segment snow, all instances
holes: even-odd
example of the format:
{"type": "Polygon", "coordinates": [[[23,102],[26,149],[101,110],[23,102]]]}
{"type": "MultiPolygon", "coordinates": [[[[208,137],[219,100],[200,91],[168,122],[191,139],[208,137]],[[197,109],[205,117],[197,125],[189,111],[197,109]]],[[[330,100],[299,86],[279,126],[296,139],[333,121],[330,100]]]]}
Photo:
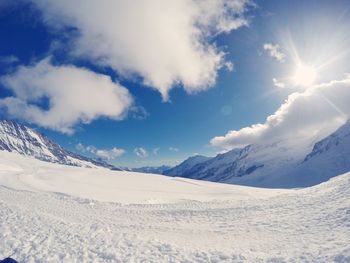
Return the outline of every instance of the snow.
{"type": "Polygon", "coordinates": [[[338,176],[325,183],[310,188],[285,190],[275,189],[263,189],[168,177],[157,175],[107,170],[103,168],[93,169],[66,166],[44,162],[13,153],[0,152],[0,259],[10,256],[21,262],[350,262],[350,173],[338,176]]]}
{"type": "MultiPolygon", "coordinates": [[[[314,144],[312,151],[307,155],[297,164],[276,173],[271,173],[258,183],[259,186],[264,187],[289,187],[287,188],[302,187],[315,185],[328,180],[333,177],[350,171],[350,164],[349,160],[350,152],[350,121],[348,121],[333,133],[330,135],[314,144]]],[[[255,178],[246,177],[242,180],[249,180],[253,181],[255,178]]],[[[248,185],[254,185],[254,182],[253,182],[248,185]]]]}
{"type": "Polygon", "coordinates": [[[103,168],[88,168],[69,166],[45,162],[20,155],[3,151],[0,151],[0,167],[3,168],[0,172],[0,184],[9,188],[39,192],[41,191],[67,194],[82,198],[87,198],[100,201],[115,202],[126,204],[165,203],[170,203],[179,202],[183,200],[205,201],[218,200],[245,199],[254,197],[257,190],[263,196],[269,196],[279,194],[280,190],[270,191],[245,187],[239,187],[233,188],[228,185],[188,179],[168,177],[154,174],[150,174],[122,171],[114,171],[103,168]]]}
{"type": "Polygon", "coordinates": [[[203,156],[199,155],[195,155],[195,156],[190,157],[184,161],[180,164],[176,166],[164,171],[163,174],[171,176],[183,175],[185,172],[191,169],[197,165],[211,159],[210,157],[203,156]]]}
{"type": "Polygon", "coordinates": [[[259,142],[240,149],[238,148],[205,160],[197,162],[191,166],[186,165],[192,159],[190,158],[165,173],[188,178],[258,187],[277,188],[286,188],[307,187],[316,185],[338,175],[346,172],[350,170],[350,164],[349,160],[350,152],[350,119],[334,132],[321,140],[318,136],[313,135],[303,136],[294,136],[291,138],[282,140],[277,138],[275,142],[267,142],[263,140],[259,142]]]}
{"type": "Polygon", "coordinates": [[[116,169],[117,168],[105,163],[75,154],[64,149],[59,145],[52,141],[42,134],[28,127],[13,121],[4,120],[0,120],[0,150],[4,150],[21,154],[30,157],[50,162],[83,167],[89,167],[91,168],[99,166],[116,169]]]}
{"type": "MultiPolygon", "coordinates": [[[[174,175],[188,178],[205,180],[215,182],[220,182],[243,185],[271,187],[277,187],[266,179],[274,175],[284,174],[284,171],[289,170],[293,168],[304,159],[307,154],[311,151],[316,139],[302,136],[296,136],[292,139],[277,139],[273,142],[268,142],[262,141],[258,143],[252,144],[242,148],[237,148],[227,152],[218,155],[212,158],[207,158],[203,160],[199,160],[192,165],[188,165],[193,157],[191,157],[172,169],[164,173],[168,175],[174,175]]],[[[283,184],[278,187],[284,187],[283,184]]]]}
{"type": "Polygon", "coordinates": [[[44,148],[45,144],[45,143],[37,133],[30,129],[27,129],[27,132],[29,136],[33,138],[42,146],[41,149],[43,153],[43,155],[45,155],[51,157],[53,159],[55,159],[55,157],[51,152],[50,150],[45,147],[44,148]]]}

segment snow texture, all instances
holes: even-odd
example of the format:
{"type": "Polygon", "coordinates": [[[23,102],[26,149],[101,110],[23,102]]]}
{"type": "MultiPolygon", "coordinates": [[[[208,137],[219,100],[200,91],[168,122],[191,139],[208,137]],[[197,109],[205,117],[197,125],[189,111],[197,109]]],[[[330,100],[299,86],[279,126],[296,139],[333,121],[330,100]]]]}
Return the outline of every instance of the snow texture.
{"type": "Polygon", "coordinates": [[[264,189],[215,183],[155,175],[108,170],[103,168],[92,169],[54,164],[3,151],[0,156],[0,257],[4,258],[10,256],[20,262],[345,262],[350,262],[350,173],[336,177],[327,182],[310,188],[282,190],[278,189],[264,189]]]}

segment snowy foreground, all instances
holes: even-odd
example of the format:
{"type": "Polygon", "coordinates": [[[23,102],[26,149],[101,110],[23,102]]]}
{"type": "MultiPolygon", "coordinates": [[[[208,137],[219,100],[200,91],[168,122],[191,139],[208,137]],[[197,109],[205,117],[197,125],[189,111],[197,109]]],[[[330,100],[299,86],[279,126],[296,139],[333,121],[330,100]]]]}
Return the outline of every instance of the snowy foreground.
{"type": "Polygon", "coordinates": [[[21,262],[245,262],[350,262],[350,173],[339,176],[323,184],[310,188],[295,190],[279,190],[261,189],[145,174],[73,167],[47,163],[7,152],[0,152],[0,258],[10,256],[21,262]]]}

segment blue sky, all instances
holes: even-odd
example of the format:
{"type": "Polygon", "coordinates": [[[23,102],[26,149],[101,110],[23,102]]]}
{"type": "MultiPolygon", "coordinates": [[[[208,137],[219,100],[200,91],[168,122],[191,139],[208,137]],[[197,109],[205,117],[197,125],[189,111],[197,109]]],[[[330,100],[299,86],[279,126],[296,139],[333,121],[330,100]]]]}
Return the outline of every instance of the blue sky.
{"type": "MultiPolygon", "coordinates": [[[[222,69],[203,68],[200,75],[187,75],[205,62],[210,63],[215,59],[207,54],[196,63],[190,59],[185,64],[182,53],[177,56],[178,49],[188,49],[174,41],[160,51],[168,60],[156,59],[150,63],[150,70],[139,57],[144,53],[126,50],[130,56],[123,56],[118,53],[122,42],[113,38],[108,43],[115,52],[109,56],[103,48],[103,33],[100,41],[96,43],[96,54],[87,54],[95,51],[94,42],[91,48],[86,46],[91,33],[86,31],[95,19],[90,19],[86,22],[84,15],[77,13],[66,19],[70,6],[63,4],[51,9],[46,1],[4,1],[0,6],[0,72],[1,76],[0,91],[1,98],[16,96],[22,100],[24,95],[18,95],[26,85],[17,80],[24,78],[19,68],[30,67],[25,77],[31,79],[29,75],[40,61],[49,60],[44,66],[53,71],[62,66],[74,67],[76,74],[83,69],[89,70],[89,76],[111,76],[111,81],[106,89],[106,104],[123,104],[118,112],[112,111],[102,102],[94,107],[93,117],[76,118],[72,127],[62,128],[59,113],[55,123],[44,121],[38,117],[24,114],[29,108],[19,113],[8,108],[16,106],[1,103],[1,118],[12,118],[36,128],[70,150],[90,156],[104,156],[101,152],[109,154],[108,161],[117,165],[135,167],[150,165],[174,164],[194,154],[213,155],[231,147],[221,147],[210,141],[217,136],[223,136],[229,131],[236,131],[254,124],[262,123],[282,105],[288,96],[296,90],[295,86],[288,83],[288,78],[294,74],[296,64],[292,57],[291,40],[305,64],[313,63],[324,54],[334,56],[349,44],[347,35],[350,27],[350,1],[255,1],[237,1],[244,7],[228,10],[231,14],[223,14],[219,4],[215,19],[239,24],[228,29],[210,29],[221,24],[204,24],[200,29],[206,38],[199,41],[205,47],[215,47],[216,54],[225,53],[222,69]],[[126,91],[133,104],[119,98],[109,102],[108,94],[110,86],[126,91]],[[171,84],[162,85],[171,78],[157,76],[171,76],[182,73],[183,77],[171,84]],[[214,84],[204,73],[217,73],[214,84]],[[172,69],[165,72],[156,63],[162,63],[172,69]],[[226,62],[233,62],[233,71],[224,66],[226,62]],[[180,70],[182,66],[188,67],[185,73],[180,70]],[[78,53],[85,47],[86,53],[78,53]],[[95,112],[109,112],[99,115],[95,112]],[[114,87],[115,82],[122,87],[114,87]],[[117,148],[114,155],[110,151],[117,148]],[[208,85],[204,90],[200,87],[208,85]],[[164,96],[164,88],[168,97],[164,96]]],[[[347,50],[333,64],[332,68],[327,70],[328,74],[317,74],[317,83],[340,79],[350,70],[346,62],[348,57],[347,50]]],[[[114,32],[131,38],[137,49],[153,52],[153,47],[146,47],[144,42],[135,43],[132,30],[143,30],[136,21],[126,34],[121,27],[114,29],[112,24],[95,26],[93,34],[105,26],[114,32]]],[[[50,109],[50,99],[58,92],[52,92],[50,96],[40,93],[40,98],[25,97],[27,105],[34,105],[44,111],[50,109]]],[[[162,7],[156,7],[155,16],[160,18],[155,24],[161,25],[162,7]]],[[[50,81],[39,84],[32,80],[30,92],[35,91],[38,85],[50,85],[50,81]]],[[[87,95],[84,91],[75,93],[77,101],[87,95]]],[[[146,39],[156,33],[158,26],[147,33],[146,39]]],[[[75,87],[67,85],[65,95],[75,87]]],[[[188,8],[185,0],[179,8],[188,8]]],[[[174,19],[188,19],[174,14],[174,19]]],[[[177,35],[173,39],[186,42],[177,35]]],[[[139,8],[127,6],[127,11],[139,8]]],[[[153,29],[154,23],[145,29],[153,29]]],[[[96,21],[101,20],[96,12],[96,21]]],[[[168,41],[172,35],[166,35],[168,41]]],[[[65,86],[63,80],[60,85],[65,86]]]]}

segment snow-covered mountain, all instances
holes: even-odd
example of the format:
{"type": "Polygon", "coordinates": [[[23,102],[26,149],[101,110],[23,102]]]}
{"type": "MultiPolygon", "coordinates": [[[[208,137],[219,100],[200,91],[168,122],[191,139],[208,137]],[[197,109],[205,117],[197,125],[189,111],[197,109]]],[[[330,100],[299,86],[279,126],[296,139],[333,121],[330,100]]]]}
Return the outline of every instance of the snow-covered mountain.
{"type": "Polygon", "coordinates": [[[167,170],[164,174],[168,175],[219,182],[265,187],[296,187],[309,186],[317,184],[327,180],[332,177],[350,170],[350,121],[349,121],[332,134],[325,138],[319,141],[311,138],[293,138],[293,140],[281,140],[271,143],[265,143],[263,142],[247,146],[240,149],[234,149],[228,152],[200,161],[191,166],[186,165],[192,158],[192,157],[172,169],[170,174],[167,170]]]}
{"type": "Polygon", "coordinates": [[[166,175],[180,176],[188,178],[205,180],[218,182],[239,183],[243,183],[242,177],[243,178],[265,174],[279,171],[281,167],[285,168],[294,164],[303,158],[299,156],[304,156],[312,147],[311,145],[301,147],[303,140],[299,140],[292,145],[289,141],[279,141],[274,143],[249,145],[243,148],[235,149],[230,151],[216,156],[212,158],[206,158],[201,161],[199,160],[193,165],[190,166],[186,164],[194,158],[192,157],[172,169],[171,173],[165,172],[166,175]],[[290,144],[290,147],[285,146],[290,144]]]}
{"type": "Polygon", "coordinates": [[[308,163],[318,160],[322,159],[322,161],[326,161],[333,158],[324,158],[327,157],[332,157],[336,156],[339,161],[338,167],[346,167],[346,170],[350,168],[350,135],[350,119],[345,124],[332,134],[320,141],[315,144],[311,153],[307,155],[304,161],[305,163],[310,162],[308,163]]]}
{"type": "Polygon", "coordinates": [[[186,160],[178,166],[173,168],[171,171],[166,172],[167,175],[180,175],[187,178],[200,179],[219,182],[224,182],[233,177],[241,177],[247,174],[249,174],[260,168],[264,167],[264,164],[259,162],[250,162],[246,160],[249,155],[255,150],[254,146],[250,145],[246,147],[241,149],[235,149],[223,154],[219,154],[213,158],[200,158],[192,157],[186,160]]]}
{"type": "Polygon", "coordinates": [[[325,181],[337,175],[350,171],[350,120],[349,120],[335,132],[315,144],[312,150],[304,159],[304,160],[288,173],[288,178],[294,182],[298,181],[302,182],[301,186],[314,185],[325,181]]]}
{"type": "MultiPolygon", "coordinates": [[[[200,155],[196,155],[189,158],[180,164],[170,169],[164,171],[163,174],[166,175],[172,176],[176,176],[180,174],[184,177],[186,177],[185,175],[187,171],[191,170],[193,167],[200,163],[202,163],[212,158],[200,155]]],[[[188,178],[191,178],[189,175],[188,178]]]]}
{"type": "Polygon", "coordinates": [[[0,120],[0,150],[19,153],[19,154],[33,157],[40,160],[67,165],[83,167],[94,167],[98,166],[113,169],[119,169],[102,161],[92,159],[71,152],[65,149],[42,134],[33,129],[13,121],[5,120],[0,120]]]}

